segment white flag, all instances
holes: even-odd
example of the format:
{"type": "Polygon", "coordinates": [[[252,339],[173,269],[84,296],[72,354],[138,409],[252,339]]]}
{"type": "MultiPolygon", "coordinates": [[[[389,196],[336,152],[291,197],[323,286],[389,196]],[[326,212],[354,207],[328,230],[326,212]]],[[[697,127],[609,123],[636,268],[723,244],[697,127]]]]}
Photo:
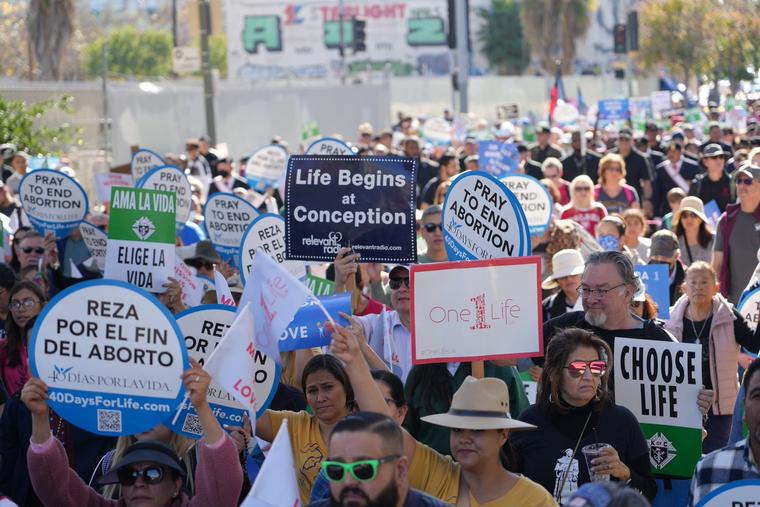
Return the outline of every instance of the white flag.
{"type": "Polygon", "coordinates": [[[217,303],[223,305],[235,307],[236,305],[228,284],[224,276],[214,268],[214,276],[215,290],[217,298],[217,303]]]}
{"type": "Polygon", "coordinates": [[[248,495],[240,507],[301,507],[299,490],[296,479],[291,444],[287,426],[287,418],[282,423],[264,462],[248,495]]]}
{"type": "Polygon", "coordinates": [[[70,263],[70,277],[73,278],[78,279],[82,279],[83,277],[82,273],[80,271],[77,267],[77,266],[70,257],[69,261],[70,263]]]}
{"type": "Polygon", "coordinates": [[[255,381],[253,377],[256,367],[254,359],[255,355],[255,348],[252,340],[252,336],[254,327],[253,316],[248,305],[245,305],[238,314],[222,339],[204,364],[204,368],[212,378],[216,382],[239,401],[248,409],[252,424],[256,420],[255,397],[254,391],[255,381]]]}
{"type": "Polygon", "coordinates": [[[240,306],[250,304],[254,318],[255,328],[254,337],[256,348],[278,363],[280,363],[279,346],[280,337],[285,331],[299,309],[312,295],[308,288],[295,278],[280,264],[275,261],[259,248],[255,255],[254,262],[251,274],[240,300],[240,306]]]}

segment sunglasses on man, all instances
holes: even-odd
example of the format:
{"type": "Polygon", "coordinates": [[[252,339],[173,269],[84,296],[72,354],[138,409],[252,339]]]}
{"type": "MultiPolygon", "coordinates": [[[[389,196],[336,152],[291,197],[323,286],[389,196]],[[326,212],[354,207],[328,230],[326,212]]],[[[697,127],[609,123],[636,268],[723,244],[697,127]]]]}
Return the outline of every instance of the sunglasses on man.
{"type": "Polygon", "coordinates": [[[352,475],[355,480],[362,483],[371,481],[376,478],[379,465],[385,463],[395,461],[401,457],[398,455],[391,455],[379,459],[363,460],[350,463],[345,463],[337,461],[324,461],[322,464],[322,469],[330,482],[343,482],[349,473],[352,475]]]}

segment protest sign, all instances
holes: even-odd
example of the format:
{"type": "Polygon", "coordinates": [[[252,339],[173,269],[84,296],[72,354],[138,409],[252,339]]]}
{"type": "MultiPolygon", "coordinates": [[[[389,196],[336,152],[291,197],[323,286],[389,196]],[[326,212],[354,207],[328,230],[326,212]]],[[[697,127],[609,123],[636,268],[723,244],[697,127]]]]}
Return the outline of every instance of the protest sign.
{"type": "Polygon", "coordinates": [[[667,320],[670,315],[670,288],[669,269],[667,265],[661,264],[652,264],[648,265],[634,265],[634,273],[640,277],[644,285],[647,294],[649,294],[658,306],[658,318],[667,320]]]}
{"type": "Polygon", "coordinates": [[[412,359],[415,364],[543,356],[541,293],[541,261],[539,257],[520,258],[413,265],[410,272],[411,280],[412,359]]]}
{"type": "Polygon", "coordinates": [[[76,180],[58,171],[47,169],[39,169],[28,173],[20,181],[18,189],[19,198],[25,212],[33,226],[43,235],[52,232],[59,238],[67,238],[78,226],[88,213],[89,207],[88,199],[85,191],[76,180]]]}
{"type": "Polygon", "coordinates": [[[706,495],[694,506],[696,507],[752,507],[757,505],[757,500],[760,495],[760,480],[756,479],[746,479],[744,480],[732,481],[717,488],[706,495]]]}
{"type": "Polygon", "coordinates": [[[452,138],[452,127],[450,123],[443,118],[428,118],[421,127],[422,134],[424,141],[433,145],[434,146],[447,146],[451,144],[452,138]]]}
{"type": "Polygon", "coordinates": [[[527,370],[523,372],[520,372],[520,377],[522,381],[529,404],[534,405],[537,401],[537,388],[538,384],[527,370]]]}
{"type": "Polygon", "coordinates": [[[655,91],[650,94],[651,102],[651,106],[652,112],[655,118],[660,118],[662,113],[671,110],[671,91],[655,91]]]}
{"type": "Polygon", "coordinates": [[[714,199],[704,204],[704,211],[707,219],[713,230],[716,230],[721,214],[719,207],[716,201],[714,199]]]}
{"type": "Polygon", "coordinates": [[[554,110],[552,120],[557,123],[565,125],[574,124],[579,116],[578,108],[572,103],[561,101],[558,102],[554,110]]]}
{"type": "Polygon", "coordinates": [[[244,174],[251,188],[258,192],[262,192],[271,187],[275,186],[285,171],[288,158],[287,150],[282,146],[273,144],[261,148],[255,151],[249,158],[246,164],[244,174]]]}
{"type": "Polygon", "coordinates": [[[328,156],[345,155],[354,155],[354,153],[350,147],[343,141],[330,137],[326,137],[315,140],[307,149],[304,154],[307,155],[324,155],[328,156]]]}
{"type": "Polygon", "coordinates": [[[682,477],[691,477],[702,450],[702,416],[696,403],[702,383],[702,372],[701,345],[633,339],[616,337],[614,347],[614,365],[615,403],[629,409],[635,415],[648,442],[650,463],[654,474],[682,477]]]}
{"type": "MultiPolygon", "coordinates": [[[[188,354],[203,365],[232,324],[236,314],[235,308],[222,305],[203,305],[184,311],[176,316],[177,323],[183,335],[188,354]]],[[[280,367],[272,360],[258,350],[253,353],[256,369],[253,373],[256,415],[260,416],[269,405],[274,397],[279,384],[280,367]]],[[[212,410],[221,424],[241,427],[243,423],[243,416],[246,411],[242,404],[216,382],[212,380],[209,386],[207,399],[212,410]]],[[[172,426],[172,430],[192,438],[201,438],[202,430],[195,408],[187,401],[182,407],[180,414],[172,426]]]]}
{"type": "MultiPolygon", "coordinates": [[[[315,301],[309,300],[299,309],[285,331],[280,337],[279,350],[282,352],[294,350],[314,348],[329,345],[331,338],[325,326],[328,321],[327,317],[315,301]]],[[[334,295],[320,297],[319,300],[336,323],[342,326],[350,327],[350,322],[340,316],[340,312],[351,315],[351,292],[334,295]]]]}
{"type": "Polygon", "coordinates": [[[548,228],[551,222],[554,209],[554,203],[548,191],[539,181],[532,177],[527,175],[511,175],[501,179],[506,186],[515,196],[520,204],[525,215],[529,228],[530,234],[536,236],[541,236],[548,228]]]}
{"type": "Polygon", "coordinates": [[[105,268],[107,241],[107,234],[90,222],[82,221],[79,226],[82,238],[92,258],[94,259],[99,270],[103,272],[105,268]]]}
{"type": "Polygon", "coordinates": [[[510,142],[488,141],[479,141],[479,169],[498,178],[503,177],[510,173],[514,172],[519,168],[520,156],[514,143],[510,142]]]}
{"type": "Polygon", "coordinates": [[[314,275],[307,275],[304,283],[315,296],[324,296],[333,294],[334,286],[334,282],[314,275]]]}
{"type": "Polygon", "coordinates": [[[98,203],[110,203],[111,188],[115,186],[122,187],[131,187],[133,184],[133,177],[129,174],[107,172],[109,173],[97,173],[94,175],[96,186],[96,198],[98,203]]]}
{"type": "Polygon", "coordinates": [[[155,168],[166,165],[166,163],[162,157],[153,151],[146,149],[141,149],[133,153],[131,161],[131,170],[133,181],[137,181],[150,171],[155,168]]]}
{"type": "Polygon", "coordinates": [[[469,171],[458,176],[450,186],[444,201],[442,219],[444,241],[449,260],[462,260],[491,259],[529,255],[531,247],[527,220],[518,200],[512,192],[500,181],[481,171],[469,171]]]}
{"type": "Polygon", "coordinates": [[[31,374],[47,382],[50,406],[67,421],[89,432],[107,435],[131,435],[148,430],[165,421],[180,402],[185,391],[179,375],[188,367],[187,350],[183,345],[181,332],[167,308],[149,293],[122,282],[109,280],[96,280],[80,283],[61,292],[45,306],[35,323],[29,345],[31,374]]]}
{"type": "Polygon", "coordinates": [[[154,190],[114,187],[112,191],[106,252],[105,278],[124,281],[154,293],[161,293],[165,290],[162,286],[174,273],[175,251],[175,210],[176,201],[173,193],[154,190]]]}
{"type": "Polygon", "coordinates": [[[186,307],[191,308],[200,305],[205,292],[205,285],[196,275],[196,269],[187,265],[179,256],[175,256],[174,277],[180,285],[181,289],[181,301],[186,307]]]}
{"type": "Polygon", "coordinates": [[[259,215],[250,225],[243,236],[240,246],[240,275],[244,284],[250,275],[253,266],[256,250],[260,248],[278,263],[282,264],[289,273],[298,279],[303,279],[306,275],[306,267],[302,261],[285,260],[285,220],[278,215],[268,213],[259,215]]]}
{"type": "Polygon", "coordinates": [[[744,319],[747,324],[753,331],[756,330],[760,316],[760,286],[750,292],[743,294],[737,306],[737,309],[744,319]]]}
{"type": "Polygon", "coordinates": [[[395,157],[345,157],[291,156],[289,160],[286,182],[286,258],[290,260],[321,261],[332,262],[341,246],[349,247],[361,255],[361,262],[409,263],[417,261],[415,219],[415,196],[417,161],[409,158],[395,157]]]}
{"type": "Polygon", "coordinates": [[[144,188],[175,193],[176,198],[176,230],[181,231],[189,219],[192,203],[192,190],[187,176],[178,167],[166,165],[151,170],[142,177],[136,184],[136,188],[144,188]]]}
{"type": "Polygon", "coordinates": [[[496,105],[496,113],[497,121],[513,120],[519,118],[519,104],[515,103],[507,103],[509,104],[496,105]]]}
{"type": "Polygon", "coordinates": [[[600,122],[607,122],[624,121],[629,119],[629,108],[628,99],[606,99],[598,101],[598,110],[597,117],[600,122]]]}
{"type": "Polygon", "coordinates": [[[242,238],[249,225],[260,214],[248,201],[230,193],[215,193],[209,197],[203,209],[204,226],[207,236],[220,256],[226,261],[233,265],[237,266],[239,250],[242,238]]]}

